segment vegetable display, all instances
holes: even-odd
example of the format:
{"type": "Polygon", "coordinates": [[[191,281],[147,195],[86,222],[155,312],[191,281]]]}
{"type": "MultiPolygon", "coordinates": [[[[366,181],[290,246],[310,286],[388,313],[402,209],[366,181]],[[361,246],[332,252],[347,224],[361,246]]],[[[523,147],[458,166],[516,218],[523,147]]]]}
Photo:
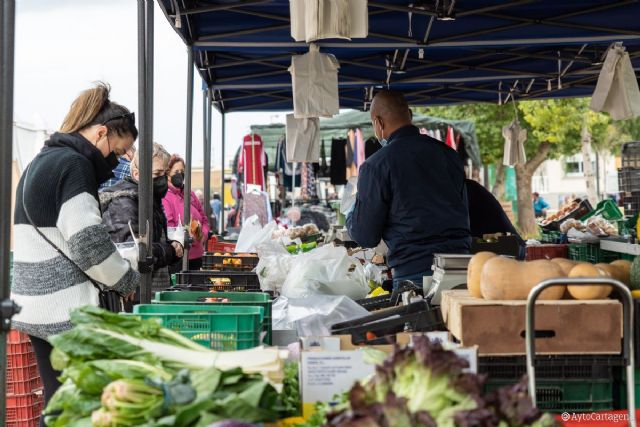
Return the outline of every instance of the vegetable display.
{"type": "Polygon", "coordinates": [[[51,357],[53,368],[62,371],[61,380],[63,384],[53,396],[44,412],[46,422],[49,427],[118,427],[123,426],[165,427],[205,427],[215,422],[231,419],[250,423],[269,422],[298,413],[287,396],[278,392],[292,380],[285,380],[283,354],[276,349],[260,348],[231,352],[215,352],[160,326],[154,320],[143,320],[134,316],[123,316],[93,307],[83,307],[72,312],[71,318],[75,328],[50,338],[54,349],[51,357]]]}
{"type": "MultiPolygon", "coordinates": [[[[357,427],[381,427],[386,426],[409,427],[513,427],[530,426],[541,427],[558,425],[550,414],[544,414],[532,405],[527,392],[526,381],[482,395],[484,377],[462,371],[467,367],[467,362],[423,336],[414,337],[412,348],[396,348],[393,354],[376,368],[375,375],[365,382],[355,384],[345,396],[345,403],[339,404],[326,417],[324,426],[357,427]]],[[[311,419],[310,425],[320,425],[316,417],[311,419]]]]}

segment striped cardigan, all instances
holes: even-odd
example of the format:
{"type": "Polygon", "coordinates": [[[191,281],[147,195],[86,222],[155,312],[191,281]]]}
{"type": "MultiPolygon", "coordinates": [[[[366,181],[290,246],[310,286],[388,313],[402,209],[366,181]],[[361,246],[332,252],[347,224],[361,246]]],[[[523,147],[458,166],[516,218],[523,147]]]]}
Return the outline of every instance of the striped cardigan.
{"type": "Polygon", "coordinates": [[[53,135],[22,176],[18,185],[14,218],[14,268],[11,297],[23,310],[13,318],[13,327],[30,335],[45,339],[49,336],[71,328],[70,310],[85,305],[98,305],[98,292],[78,267],[95,281],[123,293],[130,293],[139,284],[139,274],[133,270],[128,262],[121,257],[102,224],[97,188],[112,175],[108,164],[99,150],[79,134],[57,134],[53,135]],[[30,224],[25,214],[23,203],[23,194],[30,217],[43,234],[62,250],[77,266],[69,262],[44,240],[30,224]],[[29,180],[25,185],[25,174],[29,180]]]}

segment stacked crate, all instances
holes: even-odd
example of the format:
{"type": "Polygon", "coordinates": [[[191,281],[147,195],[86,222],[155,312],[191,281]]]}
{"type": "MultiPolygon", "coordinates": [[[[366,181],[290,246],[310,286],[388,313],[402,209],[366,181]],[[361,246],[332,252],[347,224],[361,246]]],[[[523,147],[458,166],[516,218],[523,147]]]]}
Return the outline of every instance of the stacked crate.
{"type": "Polygon", "coordinates": [[[37,366],[36,359],[28,336],[12,329],[7,336],[6,386],[6,427],[38,427],[43,404],[43,389],[37,366]]]}
{"type": "Polygon", "coordinates": [[[633,216],[640,211],[640,142],[630,142],[623,145],[621,157],[622,165],[621,169],[618,169],[618,175],[619,189],[623,202],[626,216],[633,216]]]}

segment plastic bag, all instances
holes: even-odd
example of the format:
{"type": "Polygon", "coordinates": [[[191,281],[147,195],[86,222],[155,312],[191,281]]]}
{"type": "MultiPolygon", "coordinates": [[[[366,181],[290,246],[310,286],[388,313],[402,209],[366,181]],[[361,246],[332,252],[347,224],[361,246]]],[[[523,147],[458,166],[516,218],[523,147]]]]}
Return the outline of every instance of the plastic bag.
{"type": "Polygon", "coordinates": [[[340,207],[340,211],[344,216],[352,209],[356,202],[357,190],[358,177],[350,177],[345,187],[341,201],[340,207]]]}
{"type": "Polygon", "coordinates": [[[180,244],[184,246],[185,238],[185,229],[183,225],[179,215],[179,222],[177,227],[167,227],[167,236],[168,240],[172,241],[176,241],[180,243],[180,244]]]}
{"type": "Polygon", "coordinates": [[[366,277],[368,282],[372,282],[378,285],[382,285],[383,281],[383,274],[382,269],[374,264],[369,263],[365,267],[365,271],[366,277]]]}
{"type": "Polygon", "coordinates": [[[283,285],[291,268],[291,264],[293,260],[294,256],[290,255],[280,242],[273,241],[263,243],[257,247],[257,252],[259,257],[259,261],[256,270],[259,279],[261,290],[266,291],[272,291],[280,294],[283,285]]]}
{"type": "Polygon", "coordinates": [[[330,244],[297,256],[282,287],[282,295],[291,298],[305,298],[315,295],[344,295],[354,299],[360,299],[365,297],[369,290],[364,269],[359,262],[348,256],[347,250],[343,247],[335,247],[330,244]]]}
{"type": "Polygon", "coordinates": [[[117,249],[121,257],[129,262],[132,268],[137,271],[138,269],[139,250],[137,244],[134,242],[125,242],[123,243],[115,243],[117,249]]]}
{"type": "Polygon", "coordinates": [[[272,309],[274,330],[297,330],[299,336],[331,336],[331,325],[369,315],[368,311],[351,299],[344,296],[316,295],[302,299],[293,299],[280,296],[275,300],[272,309]]]}
{"type": "Polygon", "coordinates": [[[262,227],[260,220],[256,214],[246,219],[243,225],[238,238],[236,246],[236,252],[244,253],[245,252],[256,252],[256,247],[265,242],[270,241],[273,233],[277,228],[277,224],[273,221],[262,227]]]}

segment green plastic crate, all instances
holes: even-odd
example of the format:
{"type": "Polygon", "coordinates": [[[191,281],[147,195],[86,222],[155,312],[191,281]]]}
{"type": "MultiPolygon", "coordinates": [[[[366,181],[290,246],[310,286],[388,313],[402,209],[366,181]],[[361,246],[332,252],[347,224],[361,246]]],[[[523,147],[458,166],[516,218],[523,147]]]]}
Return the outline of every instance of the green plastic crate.
{"type": "Polygon", "coordinates": [[[577,261],[583,261],[593,263],[609,263],[621,258],[621,254],[614,252],[603,250],[600,248],[599,244],[583,243],[579,244],[569,244],[569,259],[577,261]]]}
{"type": "Polygon", "coordinates": [[[569,253],[569,259],[577,261],[587,261],[587,244],[570,244],[568,249],[569,253]]]}
{"type": "MultiPolygon", "coordinates": [[[[541,410],[555,413],[570,412],[586,412],[614,410],[614,403],[613,382],[609,380],[573,380],[559,379],[555,380],[537,379],[536,384],[537,405],[541,410]]],[[[485,391],[490,391],[506,385],[512,385],[513,381],[503,380],[493,380],[489,379],[485,386],[485,391]]]]}
{"type": "Polygon", "coordinates": [[[544,243],[549,243],[556,244],[560,243],[562,234],[560,232],[554,231],[542,231],[541,236],[541,242],[544,243]]]}
{"type": "Polygon", "coordinates": [[[595,209],[591,212],[580,218],[581,221],[585,221],[589,218],[595,216],[601,216],[605,219],[611,221],[615,221],[623,218],[623,215],[619,208],[614,200],[610,199],[606,199],[598,203],[595,209]]]}
{"type": "Polygon", "coordinates": [[[173,330],[190,339],[202,345],[218,351],[229,351],[253,348],[260,345],[260,337],[263,327],[264,311],[262,307],[221,306],[205,305],[155,304],[142,304],[134,306],[133,313],[145,319],[158,319],[163,327],[173,330]]]}
{"type": "Polygon", "coordinates": [[[183,305],[187,304],[198,305],[202,304],[216,306],[255,306],[264,308],[264,317],[263,332],[266,332],[264,343],[268,345],[272,345],[272,300],[270,295],[266,293],[253,292],[249,293],[237,292],[219,292],[213,293],[209,292],[189,291],[163,291],[161,292],[156,292],[154,298],[151,302],[154,304],[178,304],[183,305]],[[197,301],[209,297],[228,298],[231,302],[223,303],[216,303],[197,301]]]}

